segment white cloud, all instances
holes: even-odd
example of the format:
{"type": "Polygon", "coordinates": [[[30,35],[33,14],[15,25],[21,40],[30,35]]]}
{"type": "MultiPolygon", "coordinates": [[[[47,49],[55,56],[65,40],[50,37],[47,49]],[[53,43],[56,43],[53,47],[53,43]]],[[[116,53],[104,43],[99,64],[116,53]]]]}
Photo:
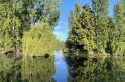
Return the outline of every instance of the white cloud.
{"type": "Polygon", "coordinates": [[[68,35],[68,23],[64,21],[60,21],[58,25],[57,27],[56,25],[54,32],[53,32],[57,37],[59,39],[63,41],[65,41],[68,35]]]}
{"type": "Polygon", "coordinates": [[[57,32],[53,32],[57,37],[59,39],[63,41],[65,41],[67,37],[67,33],[66,32],[62,32],[56,31],[57,32]]]}

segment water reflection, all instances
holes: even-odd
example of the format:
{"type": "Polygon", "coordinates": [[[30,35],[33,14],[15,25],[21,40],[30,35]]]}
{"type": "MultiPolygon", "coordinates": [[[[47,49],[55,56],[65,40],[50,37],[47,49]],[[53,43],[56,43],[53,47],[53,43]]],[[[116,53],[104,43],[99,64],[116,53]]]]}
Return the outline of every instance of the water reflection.
{"type": "Polygon", "coordinates": [[[52,77],[54,73],[54,57],[47,58],[41,57],[37,56],[39,57],[32,58],[34,57],[24,57],[23,59],[21,72],[22,74],[22,80],[26,82],[53,82],[53,81],[52,77]]]}
{"type": "Polygon", "coordinates": [[[56,52],[55,54],[55,58],[52,56],[48,58],[44,58],[43,56],[38,56],[34,57],[24,56],[23,58],[17,59],[13,58],[9,58],[5,56],[1,55],[0,58],[0,82],[125,82],[125,62],[124,58],[116,57],[104,57],[92,58],[88,58],[86,59],[82,57],[78,58],[74,58],[74,60],[68,59],[67,63],[65,61],[63,58],[63,53],[61,52],[56,52]],[[68,63],[68,66],[67,64],[68,63]]]}
{"type": "Polygon", "coordinates": [[[55,52],[55,60],[54,65],[55,63],[55,67],[56,71],[55,69],[54,79],[57,81],[55,82],[69,82],[67,81],[68,77],[68,66],[64,58],[63,52],[61,51],[59,52],[55,52]]]}
{"type": "Polygon", "coordinates": [[[88,60],[84,60],[80,59],[73,61],[69,63],[69,71],[70,73],[69,82],[125,82],[125,63],[124,58],[116,58],[108,57],[104,58],[100,57],[101,58],[89,58],[88,60]]]}
{"type": "Polygon", "coordinates": [[[17,60],[16,60],[13,58],[8,58],[5,56],[1,55],[0,58],[0,82],[21,82],[21,71],[20,70],[21,66],[21,62],[17,60]]]}
{"type": "Polygon", "coordinates": [[[4,56],[0,56],[0,82],[55,82],[52,77],[54,74],[54,57],[47,58],[41,57],[34,57],[36,58],[30,57],[24,57],[21,59],[14,59],[8,58],[4,56]]]}

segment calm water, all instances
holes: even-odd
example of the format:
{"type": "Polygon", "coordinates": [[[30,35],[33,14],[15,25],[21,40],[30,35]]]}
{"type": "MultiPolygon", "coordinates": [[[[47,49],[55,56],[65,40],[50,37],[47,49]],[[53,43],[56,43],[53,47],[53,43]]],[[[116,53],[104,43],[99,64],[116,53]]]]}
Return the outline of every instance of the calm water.
{"type": "Polygon", "coordinates": [[[56,52],[55,55],[55,62],[54,60],[55,69],[54,80],[55,78],[56,82],[69,82],[67,81],[68,79],[68,66],[65,60],[64,59],[63,52],[56,52]]]}
{"type": "Polygon", "coordinates": [[[51,58],[37,57],[24,57],[20,59],[14,60],[12,59],[14,58],[8,58],[4,56],[0,56],[0,82],[125,82],[125,58],[115,58],[107,57],[91,58],[86,60],[83,58],[75,58],[75,60],[71,62],[66,62],[63,55],[62,51],[58,52],[55,52],[55,56],[49,57],[51,58]]]}

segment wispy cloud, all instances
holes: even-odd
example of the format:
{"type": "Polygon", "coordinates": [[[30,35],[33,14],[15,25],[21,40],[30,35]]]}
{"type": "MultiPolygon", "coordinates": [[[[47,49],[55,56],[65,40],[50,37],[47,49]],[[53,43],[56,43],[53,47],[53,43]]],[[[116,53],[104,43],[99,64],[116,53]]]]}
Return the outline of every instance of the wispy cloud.
{"type": "Polygon", "coordinates": [[[67,34],[69,33],[64,32],[54,31],[56,32],[52,32],[56,35],[56,37],[62,41],[65,41],[67,37],[67,34]]]}
{"type": "Polygon", "coordinates": [[[53,33],[57,36],[57,38],[63,41],[65,41],[67,37],[68,33],[68,23],[64,22],[65,21],[60,21],[57,27],[55,27],[55,29],[53,33]]]}

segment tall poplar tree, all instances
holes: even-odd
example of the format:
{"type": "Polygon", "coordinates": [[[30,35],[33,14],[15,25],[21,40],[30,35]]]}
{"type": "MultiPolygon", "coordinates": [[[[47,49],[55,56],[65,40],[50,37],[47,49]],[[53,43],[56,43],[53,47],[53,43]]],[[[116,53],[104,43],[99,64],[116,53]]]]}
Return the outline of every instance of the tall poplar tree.
{"type": "Polygon", "coordinates": [[[72,50],[76,50],[78,45],[77,39],[78,41],[78,39],[76,31],[77,31],[79,22],[78,22],[81,10],[81,8],[79,4],[77,4],[79,3],[75,4],[75,8],[73,12],[72,10],[70,13],[69,21],[70,31],[68,39],[68,47],[72,49],[72,50]]]}
{"type": "Polygon", "coordinates": [[[124,51],[125,47],[124,44],[125,46],[125,38],[124,40],[125,36],[125,20],[124,9],[124,5],[122,0],[119,0],[117,4],[115,5],[114,12],[115,23],[117,28],[117,38],[116,43],[117,41],[116,45],[115,50],[116,48],[115,53],[120,55],[125,53],[125,49],[124,51]]]}
{"type": "Polygon", "coordinates": [[[94,19],[94,14],[90,8],[89,5],[85,4],[82,9],[81,9],[79,4],[77,4],[76,3],[75,8],[73,12],[71,12],[69,20],[70,20],[70,31],[68,39],[69,43],[71,49],[83,52],[84,53],[88,53],[94,50],[95,46],[95,36],[94,38],[95,34],[94,19]]]}
{"type": "Polygon", "coordinates": [[[70,29],[71,29],[69,33],[68,41],[70,46],[73,46],[70,48],[75,48],[80,50],[78,51],[85,53],[83,52],[88,52],[89,55],[92,51],[93,52],[100,55],[124,55],[125,53],[125,1],[123,0],[119,0],[117,4],[114,7],[114,14],[113,16],[109,16],[108,9],[109,4],[109,0],[91,0],[92,2],[92,7],[93,9],[91,10],[88,5],[84,5],[80,12],[76,11],[76,9],[81,9],[76,7],[78,7],[79,6],[75,5],[75,8],[73,12],[71,12],[70,19],[70,29]]]}
{"type": "Polygon", "coordinates": [[[108,10],[109,0],[92,0],[93,8],[95,16],[95,20],[96,32],[96,40],[97,48],[99,52],[105,52],[105,48],[107,47],[108,33],[108,27],[107,29],[108,25],[108,10]]]}

